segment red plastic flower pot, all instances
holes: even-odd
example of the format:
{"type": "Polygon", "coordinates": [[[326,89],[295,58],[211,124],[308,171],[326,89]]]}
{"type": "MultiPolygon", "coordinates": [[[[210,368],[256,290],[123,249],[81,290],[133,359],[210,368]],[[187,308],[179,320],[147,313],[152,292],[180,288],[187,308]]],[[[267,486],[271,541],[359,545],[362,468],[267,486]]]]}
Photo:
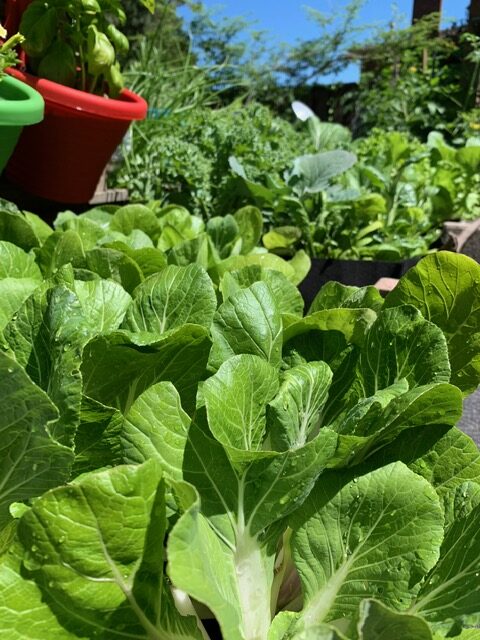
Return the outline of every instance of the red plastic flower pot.
{"type": "Polygon", "coordinates": [[[70,88],[51,81],[33,76],[15,69],[9,69],[8,73],[32,86],[43,96],[45,103],[45,118],[41,123],[24,130],[6,169],[6,175],[10,181],[32,195],[57,202],[72,204],[84,204],[92,198],[99,179],[112,154],[121,141],[132,121],[146,118],[147,104],[142,98],[130,91],[124,89],[118,99],[107,98],[70,88]]]}

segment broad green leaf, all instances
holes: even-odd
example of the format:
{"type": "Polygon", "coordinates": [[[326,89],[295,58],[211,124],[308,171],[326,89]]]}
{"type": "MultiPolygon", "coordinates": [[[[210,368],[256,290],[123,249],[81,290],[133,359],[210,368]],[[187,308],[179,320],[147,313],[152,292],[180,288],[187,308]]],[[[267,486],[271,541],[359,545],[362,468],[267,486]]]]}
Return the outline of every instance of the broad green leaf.
{"type": "Polygon", "coordinates": [[[24,250],[9,242],[4,241],[0,241],[0,279],[10,278],[15,279],[27,279],[41,281],[42,277],[41,273],[35,261],[33,253],[26,253],[24,250]]]}
{"type": "Polygon", "coordinates": [[[357,160],[356,156],[349,152],[341,150],[335,150],[314,154],[308,154],[295,159],[291,173],[290,181],[295,191],[300,194],[311,193],[318,193],[326,188],[332,178],[343,173],[354,165],[357,160]]]}
{"type": "Polygon", "coordinates": [[[4,330],[5,341],[32,380],[47,393],[59,411],[59,418],[51,428],[52,436],[63,444],[71,445],[79,419],[82,385],[80,370],[83,348],[89,337],[90,331],[78,299],[72,291],[63,284],[46,290],[38,289],[24,304],[4,330]]]}
{"type": "Polygon", "coordinates": [[[403,378],[409,382],[410,388],[435,382],[450,382],[450,366],[444,336],[435,324],[426,321],[414,307],[408,306],[382,310],[369,330],[357,365],[357,384],[364,398],[370,396],[403,378]]]}
{"type": "MultiPolygon", "coordinates": [[[[467,629],[462,631],[459,635],[455,636],[457,640],[480,640],[480,629],[467,629]]],[[[433,640],[443,639],[445,635],[435,635],[433,640]]]]}
{"type": "Polygon", "coordinates": [[[194,245],[193,241],[199,238],[196,234],[190,233],[189,227],[186,235],[182,234],[181,228],[168,225],[162,229],[160,238],[157,245],[159,249],[165,252],[190,244],[194,245]],[[193,235],[193,237],[189,236],[193,235]]]}
{"type": "Polygon", "coordinates": [[[155,247],[153,242],[149,236],[143,231],[139,229],[133,229],[129,234],[124,236],[123,242],[133,251],[137,251],[143,249],[154,249],[155,247]]]}
{"type": "Polygon", "coordinates": [[[352,138],[352,132],[346,127],[337,123],[327,122],[323,122],[315,117],[309,119],[308,123],[311,135],[315,134],[314,137],[316,148],[321,149],[335,149],[350,143],[352,138]]]}
{"type": "Polygon", "coordinates": [[[210,219],[206,225],[206,230],[221,259],[227,258],[232,252],[236,243],[239,238],[240,232],[238,225],[235,219],[230,213],[225,216],[216,216],[210,219]]]}
{"type": "Polygon", "coordinates": [[[34,228],[25,215],[18,210],[15,206],[8,202],[8,208],[5,204],[5,200],[0,203],[0,239],[11,243],[21,248],[26,251],[39,246],[40,242],[35,232],[34,228]]]}
{"type": "Polygon", "coordinates": [[[259,356],[274,366],[279,366],[281,361],[282,337],[282,321],[274,296],[269,286],[264,282],[257,282],[247,288],[239,290],[226,300],[218,309],[213,317],[213,323],[211,328],[213,344],[208,365],[214,370],[219,368],[223,362],[234,355],[249,354],[259,356]]]}
{"type": "Polygon", "coordinates": [[[151,276],[136,288],[133,295],[134,299],[127,312],[123,326],[127,329],[136,332],[147,332],[161,334],[170,329],[180,327],[186,323],[197,324],[208,328],[211,324],[217,303],[216,296],[212,283],[206,272],[199,266],[192,264],[187,267],[167,266],[158,274],[151,276]]]}
{"type": "Polygon", "coordinates": [[[1,302],[0,311],[0,331],[4,329],[7,324],[14,318],[16,313],[20,310],[25,302],[30,296],[41,284],[39,280],[28,278],[13,278],[7,277],[0,280],[0,298],[1,302]]]}
{"type": "Polygon", "coordinates": [[[25,550],[24,566],[42,587],[45,602],[54,610],[60,623],[67,627],[75,623],[75,632],[89,637],[107,629],[111,638],[124,637],[125,632],[137,637],[148,637],[157,640],[175,636],[182,626],[191,626],[192,632],[187,638],[198,637],[193,620],[182,620],[171,606],[164,612],[163,589],[163,541],[166,525],[164,488],[159,467],[153,460],[142,465],[117,467],[105,471],[85,475],[70,485],[53,490],[36,500],[20,521],[19,536],[25,550]],[[151,523],[156,531],[150,529],[151,523]]]}
{"type": "MultiPolygon", "coordinates": [[[[66,211],[59,214],[54,222],[54,226],[56,230],[56,235],[60,237],[61,232],[74,231],[81,239],[84,251],[92,250],[103,238],[107,232],[105,227],[109,225],[103,225],[96,221],[89,218],[85,215],[77,215],[70,211],[66,211]]],[[[112,217],[108,216],[108,223],[112,217]]]]}
{"type": "Polygon", "coordinates": [[[364,287],[360,287],[346,286],[334,281],[325,284],[320,290],[314,299],[309,310],[309,314],[325,309],[346,308],[369,308],[378,313],[381,309],[383,305],[383,299],[378,289],[372,286],[364,287]]]}
{"type": "Polygon", "coordinates": [[[470,174],[475,175],[479,173],[480,169],[480,146],[467,146],[457,150],[456,155],[456,159],[459,164],[467,170],[470,174]]]}
{"type": "Polygon", "coordinates": [[[480,580],[480,504],[463,518],[455,520],[447,531],[441,548],[440,559],[429,575],[410,610],[421,615],[428,621],[437,625],[445,624],[448,629],[452,622],[456,621],[466,625],[478,625],[480,621],[480,607],[478,599],[480,580]]]}
{"type": "MultiPolygon", "coordinates": [[[[373,324],[366,330],[360,331],[362,348],[346,353],[337,368],[331,366],[334,374],[328,402],[326,406],[325,420],[327,424],[345,418],[345,413],[355,407],[359,401],[376,396],[378,392],[394,385],[405,379],[411,389],[418,386],[449,381],[450,374],[448,355],[444,337],[438,327],[426,321],[414,307],[403,306],[398,308],[382,310],[373,324]]],[[[345,314],[374,313],[370,310],[342,309],[319,311],[305,319],[312,318],[345,314]]],[[[288,335],[289,328],[283,333],[288,335]]]]}
{"type": "Polygon", "coordinates": [[[140,204],[131,204],[118,208],[113,215],[110,222],[110,231],[118,231],[128,236],[135,230],[140,230],[147,234],[155,242],[160,234],[160,225],[154,213],[147,206],[140,204]]]}
{"type": "Polygon", "coordinates": [[[388,145],[387,150],[387,162],[390,164],[395,164],[409,155],[411,151],[410,142],[401,132],[393,131],[385,134],[388,145]]]}
{"type": "Polygon", "coordinates": [[[283,359],[287,366],[292,367],[304,363],[314,361],[322,361],[328,364],[333,371],[336,371],[347,354],[356,349],[353,345],[348,345],[347,341],[342,333],[338,331],[323,331],[314,329],[290,339],[283,347],[283,359]]]}
{"type": "Polygon", "coordinates": [[[137,263],[125,254],[117,250],[102,248],[98,248],[90,251],[86,254],[86,264],[89,269],[105,279],[111,279],[119,283],[128,293],[132,294],[135,288],[142,282],[144,278],[141,270],[137,263]]]}
{"type": "Polygon", "coordinates": [[[409,391],[397,383],[360,402],[329,426],[339,433],[339,445],[332,465],[357,464],[370,455],[396,438],[402,431],[416,429],[422,430],[428,425],[455,425],[462,415],[462,395],[457,387],[443,383],[415,387],[409,391]],[[391,393],[396,386],[398,391],[391,393]]]}
{"type": "Polygon", "coordinates": [[[116,241],[108,245],[108,248],[116,249],[124,253],[136,263],[141,270],[144,277],[146,278],[149,276],[157,273],[167,266],[167,259],[165,253],[159,249],[148,247],[133,249],[121,241],[116,241]]]}
{"type": "Polygon", "coordinates": [[[298,250],[289,262],[289,266],[293,268],[294,274],[292,281],[295,285],[299,285],[306,277],[311,267],[311,261],[310,257],[306,254],[304,250],[298,250]]]}
{"type": "Polygon", "coordinates": [[[160,382],[146,389],[134,402],[126,416],[120,437],[123,461],[127,463],[141,463],[150,459],[156,459],[166,473],[175,480],[181,480],[184,450],[186,444],[190,418],[182,409],[179,395],[171,382],[160,382]]]}
{"type": "Polygon", "coordinates": [[[200,494],[203,514],[208,518],[214,529],[233,545],[240,534],[258,535],[300,507],[311,490],[316,479],[325,469],[335,450],[337,435],[325,428],[308,444],[295,450],[280,452],[271,452],[266,458],[262,451],[250,453],[251,463],[240,471],[231,462],[224,447],[196,423],[192,423],[184,456],[184,479],[194,485],[200,494]]]}
{"type": "Polygon", "coordinates": [[[285,345],[291,339],[314,330],[327,331],[336,331],[342,333],[347,341],[357,345],[363,345],[367,331],[374,322],[376,318],[376,313],[369,309],[346,309],[328,309],[319,311],[307,316],[300,320],[296,317],[289,315],[283,315],[284,325],[283,340],[285,345]]]}
{"type": "Polygon", "coordinates": [[[249,206],[245,206],[235,212],[234,217],[239,229],[242,241],[241,254],[245,255],[250,253],[258,244],[260,240],[263,227],[263,220],[261,212],[257,207],[249,206]]]}
{"type": "Polygon", "coordinates": [[[2,435],[0,475],[0,528],[4,527],[10,519],[8,508],[12,502],[25,500],[41,494],[48,489],[62,483],[68,478],[73,460],[73,455],[70,449],[56,442],[49,433],[50,428],[58,416],[56,409],[44,391],[32,382],[21,366],[4,354],[0,353],[0,400],[2,407],[0,418],[0,431],[2,435]]]}
{"type": "Polygon", "coordinates": [[[12,640],[49,640],[53,637],[59,640],[72,640],[81,637],[61,626],[56,616],[44,601],[42,592],[33,579],[23,576],[21,560],[23,550],[18,542],[9,552],[0,558],[0,633],[2,637],[12,640]]]}
{"type": "Polygon", "coordinates": [[[359,604],[365,598],[380,598],[384,604],[398,610],[406,610],[418,588],[418,582],[437,562],[443,535],[443,514],[436,492],[425,480],[412,472],[401,463],[395,463],[358,477],[336,473],[322,475],[301,511],[293,516],[291,525],[294,531],[292,539],[293,557],[302,582],[304,597],[304,607],[297,625],[299,630],[342,617],[355,618],[359,604]]]}
{"type": "Polygon", "coordinates": [[[263,235],[262,240],[263,245],[270,251],[277,250],[288,249],[296,244],[301,237],[301,231],[296,227],[281,228],[275,228],[263,235]]]}
{"type": "Polygon", "coordinates": [[[304,103],[295,100],[291,105],[296,116],[302,121],[306,121],[315,149],[319,150],[334,149],[338,148],[351,142],[352,134],[348,128],[339,124],[328,122],[322,122],[304,103]]]}
{"type": "Polygon", "coordinates": [[[279,384],[277,371],[266,361],[256,356],[248,355],[239,355],[231,358],[222,364],[216,374],[205,381],[202,388],[210,429],[213,434],[226,449],[233,462],[238,462],[251,458],[248,452],[260,452],[266,429],[266,406],[277,393],[279,384]]]}
{"type": "Polygon", "coordinates": [[[142,232],[135,230],[128,236],[118,231],[113,231],[109,230],[96,244],[97,247],[108,248],[123,250],[124,247],[133,248],[132,246],[138,238],[136,234],[140,232],[142,244],[146,242],[147,246],[151,248],[154,245],[147,235],[142,232]],[[120,247],[116,246],[120,244],[120,247]]]}
{"type": "Polygon", "coordinates": [[[244,510],[251,533],[258,534],[289,514],[299,509],[311,490],[315,481],[325,470],[334,454],[337,440],[334,432],[328,429],[323,429],[312,440],[302,447],[266,457],[258,455],[256,460],[249,468],[244,480],[248,485],[245,490],[244,503],[244,510]]]}
{"type": "MultiPolygon", "coordinates": [[[[288,340],[283,349],[283,358],[286,365],[292,367],[308,362],[323,361],[329,366],[333,373],[333,377],[324,411],[323,420],[324,424],[332,423],[335,419],[345,408],[344,398],[350,393],[356,374],[356,367],[360,351],[359,347],[347,343],[345,336],[341,331],[312,329],[298,335],[288,340]]],[[[358,338],[363,340],[365,336],[360,333],[358,338]]]]}
{"type": "Polygon", "coordinates": [[[446,528],[456,521],[467,517],[474,508],[480,505],[480,484],[468,481],[458,486],[453,494],[453,500],[452,519],[445,521],[446,528]]]}
{"type": "Polygon", "coordinates": [[[312,435],[316,435],[321,425],[321,414],[327,398],[332,376],[331,369],[323,362],[311,362],[294,367],[286,372],[278,394],[268,405],[268,430],[270,442],[274,450],[296,449],[306,444],[312,435]]]}
{"type": "Polygon", "coordinates": [[[209,237],[205,232],[195,238],[178,244],[168,252],[168,263],[173,265],[182,266],[187,266],[194,263],[207,270],[213,265],[217,263],[218,259],[215,255],[216,252],[209,237]]]}
{"type": "Polygon", "coordinates": [[[104,405],[83,395],[80,416],[80,422],[75,435],[75,459],[72,473],[72,477],[107,466],[114,466],[123,462],[120,441],[120,436],[123,425],[123,417],[118,410],[104,405]]]}
{"type": "Polygon", "coordinates": [[[166,251],[186,241],[194,239],[202,233],[204,229],[204,224],[201,218],[192,215],[184,208],[176,205],[172,205],[162,210],[158,219],[158,222],[161,228],[161,234],[158,241],[158,248],[164,251],[166,251]]]}
{"type": "Polygon", "coordinates": [[[254,265],[258,265],[262,267],[279,271],[289,279],[294,284],[298,283],[295,270],[290,263],[276,255],[268,253],[253,253],[246,256],[232,256],[222,261],[208,270],[214,282],[218,283],[225,272],[241,269],[248,266],[254,265]]]}
{"type": "Polygon", "coordinates": [[[427,622],[421,617],[395,611],[386,607],[379,601],[365,599],[360,606],[360,617],[358,626],[359,640],[432,640],[432,633],[427,622]]]}
{"type": "Polygon", "coordinates": [[[109,332],[114,331],[120,326],[128,307],[131,302],[131,297],[120,285],[113,281],[107,280],[99,279],[88,281],[76,281],[74,286],[76,295],[80,303],[84,315],[87,322],[92,327],[92,335],[96,335],[109,332]]]}
{"type": "Polygon", "coordinates": [[[457,386],[467,395],[475,389],[480,381],[480,266],[474,261],[466,256],[447,252],[437,252],[423,259],[402,278],[397,286],[387,297],[385,303],[385,307],[395,307],[402,304],[411,304],[418,308],[424,317],[440,327],[446,336],[452,373],[451,382],[457,386]]]}
{"type": "MultiPolygon", "coordinates": [[[[155,630],[149,628],[147,634],[158,640],[181,638],[185,640],[202,640],[202,634],[197,627],[195,610],[190,602],[190,611],[182,611],[180,616],[175,603],[170,583],[165,579],[165,535],[167,531],[167,524],[165,498],[165,488],[162,482],[157,490],[149,524],[146,534],[142,561],[136,574],[133,586],[132,595],[145,612],[146,616],[155,625],[155,630]]],[[[186,494],[191,494],[191,487],[178,484],[175,487],[179,492],[183,490],[186,494]]],[[[125,602],[124,611],[128,616],[131,603],[125,602]]]]}
{"type": "Polygon", "coordinates": [[[416,473],[427,479],[436,490],[444,504],[446,525],[450,524],[454,519],[454,497],[459,487],[470,481],[474,483],[480,483],[480,453],[477,446],[470,438],[455,427],[448,430],[439,426],[427,427],[423,429],[411,430],[398,437],[394,442],[379,453],[378,464],[385,464],[400,459],[416,473]]]}
{"type": "Polygon", "coordinates": [[[76,231],[72,230],[56,231],[49,236],[37,253],[37,261],[46,279],[56,272],[62,266],[69,263],[76,267],[81,267],[85,266],[85,250],[82,239],[76,231]]]}
{"type": "MultiPolygon", "coordinates": [[[[75,273],[76,271],[92,273],[84,269],[76,269],[69,263],[59,268],[47,281],[44,281],[44,288],[45,290],[49,288],[58,286],[67,288],[72,291],[74,290],[75,273]]],[[[99,278],[94,273],[92,277],[88,277],[87,280],[99,278]]]]}
{"type": "Polygon", "coordinates": [[[24,210],[23,214],[38,240],[40,246],[42,245],[53,231],[51,227],[39,216],[33,213],[24,210]]]}
{"type": "Polygon", "coordinates": [[[125,332],[116,332],[107,336],[95,338],[85,348],[82,364],[85,394],[106,405],[118,408],[126,414],[138,396],[150,386],[161,381],[171,381],[179,392],[183,406],[188,413],[194,409],[198,382],[206,375],[206,364],[211,344],[206,329],[196,325],[185,325],[160,336],[149,334],[129,334],[125,332]]]}
{"type": "Polygon", "coordinates": [[[241,269],[225,273],[220,283],[220,289],[222,293],[223,299],[225,301],[240,289],[249,287],[256,282],[264,282],[268,284],[274,296],[277,307],[281,313],[287,313],[302,316],[304,305],[303,299],[297,287],[280,272],[257,265],[252,265],[241,269]]]}

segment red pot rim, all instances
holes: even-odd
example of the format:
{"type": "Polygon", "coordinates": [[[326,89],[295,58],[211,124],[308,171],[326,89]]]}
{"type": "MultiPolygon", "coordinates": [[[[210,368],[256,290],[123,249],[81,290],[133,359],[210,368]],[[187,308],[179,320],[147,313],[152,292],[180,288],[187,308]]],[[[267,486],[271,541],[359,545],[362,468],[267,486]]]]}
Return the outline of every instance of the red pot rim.
{"type": "Polygon", "coordinates": [[[68,87],[44,78],[40,78],[15,68],[7,68],[7,73],[37,90],[43,97],[46,102],[71,109],[75,111],[81,111],[99,117],[122,120],[141,120],[146,117],[148,105],[144,99],[128,89],[123,89],[118,99],[111,99],[68,87]]]}

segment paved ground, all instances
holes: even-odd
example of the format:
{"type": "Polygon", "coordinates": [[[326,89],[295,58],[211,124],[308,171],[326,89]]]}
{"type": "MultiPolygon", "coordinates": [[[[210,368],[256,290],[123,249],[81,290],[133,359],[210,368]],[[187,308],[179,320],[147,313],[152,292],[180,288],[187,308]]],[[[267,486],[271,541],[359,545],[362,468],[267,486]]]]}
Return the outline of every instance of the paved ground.
{"type": "Polygon", "coordinates": [[[464,407],[464,413],[458,426],[466,433],[474,439],[478,446],[480,446],[480,389],[465,400],[464,407]]]}

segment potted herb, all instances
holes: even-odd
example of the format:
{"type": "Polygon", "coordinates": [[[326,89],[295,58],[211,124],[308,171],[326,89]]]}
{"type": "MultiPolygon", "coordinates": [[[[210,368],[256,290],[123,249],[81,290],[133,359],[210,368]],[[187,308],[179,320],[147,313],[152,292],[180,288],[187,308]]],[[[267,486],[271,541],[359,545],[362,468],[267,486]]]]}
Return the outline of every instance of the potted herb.
{"type": "Polygon", "coordinates": [[[43,123],[22,137],[7,170],[8,178],[33,195],[58,202],[73,203],[87,202],[93,194],[99,178],[114,150],[126,132],[131,121],[144,118],[147,110],[146,102],[139,96],[124,88],[118,57],[128,49],[128,40],[119,29],[125,18],[120,2],[89,0],[78,2],[35,0],[25,9],[18,28],[25,37],[22,47],[26,55],[26,71],[10,69],[10,74],[37,89],[44,97],[46,104],[46,116],[43,123]]]}
{"type": "MultiPolygon", "coordinates": [[[[43,118],[44,104],[42,97],[34,90],[15,79],[8,77],[5,73],[6,68],[16,63],[17,59],[15,48],[22,40],[21,34],[16,34],[0,45],[0,172],[3,170],[16,144],[24,126],[39,122],[43,118]]],[[[7,34],[6,30],[0,24],[0,38],[5,38],[7,34]]]]}

